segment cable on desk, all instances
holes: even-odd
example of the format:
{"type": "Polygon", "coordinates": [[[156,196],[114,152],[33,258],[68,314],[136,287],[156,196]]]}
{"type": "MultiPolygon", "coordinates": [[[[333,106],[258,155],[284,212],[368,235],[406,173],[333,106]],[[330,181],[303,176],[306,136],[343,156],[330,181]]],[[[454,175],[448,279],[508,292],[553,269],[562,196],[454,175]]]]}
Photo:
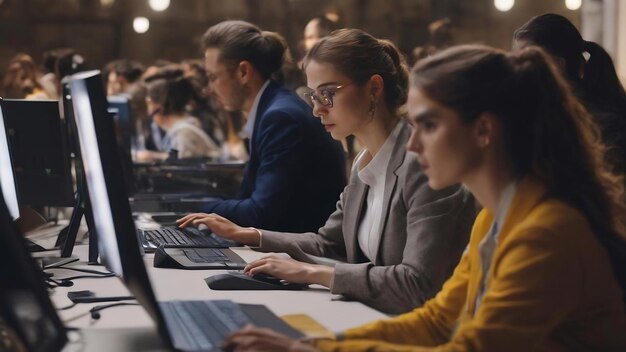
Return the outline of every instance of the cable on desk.
{"type": "Polygon", "coordinates": [[[113,274],[109,274],[105,275],[81,275],[60,279],[58,280],[54,279],[50,276],[45,278],[46,283],[49,288],[60,287],[70,287],[74,285],[73,280],[83,278],[99,279],[111,277],[116,276],[113,274]]]}
{"type": "Polygon", "coordinates": [[[45,270],[54,269],[61,269],[70,270],[92,274],[99,275],[107,275],[111,276],[115,274],[109,271],[103,272],[104,271],[86,269],[69,267],[61,266],[57,266],[59,267],[50,268],[45,270]]]}
{"type": "Polygon", "coordinates": [[[71,322],[90,315],[94,321],[100,319],[101,315],[100,316],[100,311],[110,308],[120,306],[128,306],[132,305],[134,306],[138,306],[141,304],[137,303],[120,302],[116,303],[104,305],[93,306],[88,312],[82,313],[76,316],[63,320],[64,325],[71,322]]]}
{"type": "Polygon", "coordinates": [[[71,304],[63,307],[57,308],[58,311],[67,310],[72,308],[76,306],[77,304],[78,303],[73,303],[71,304]]]}
{"type": "Polygon", "coordinates": [[[91,278],[95,279],[102,278],[114,277],[116,275],[112,273],[111,274],[101,275],[78,275],[65,278],[61,279],[62,280],[72,280],[86,278],[91,278]]]}

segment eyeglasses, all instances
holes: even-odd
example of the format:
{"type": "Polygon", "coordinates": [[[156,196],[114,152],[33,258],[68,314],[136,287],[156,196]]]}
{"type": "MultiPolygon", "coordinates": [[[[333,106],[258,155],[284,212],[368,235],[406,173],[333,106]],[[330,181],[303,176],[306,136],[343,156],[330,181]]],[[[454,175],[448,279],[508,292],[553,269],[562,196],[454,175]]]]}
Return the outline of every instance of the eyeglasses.
{"type": "Polygon", "coordinates": [[[218,74],[219,75],[225,72],[232,71],[229,69],[222,69],[224,70],[220,70],[213,73],[208,73],[207,76],[208,82],[211,83],[215,82],[218,78],[218,74]]]}
{"type": "Polygon", "coordinates": [[[326,86],[322,88],[318,88],[317,90],[311,90],[303,94],[310,99],[313,104],[316,102],[323,106],[328,107],[333,107],[333,98],[338,90],[352,84],[351,82],[346,84],[340,85],[334,87],[330,87],[326,86]]]}

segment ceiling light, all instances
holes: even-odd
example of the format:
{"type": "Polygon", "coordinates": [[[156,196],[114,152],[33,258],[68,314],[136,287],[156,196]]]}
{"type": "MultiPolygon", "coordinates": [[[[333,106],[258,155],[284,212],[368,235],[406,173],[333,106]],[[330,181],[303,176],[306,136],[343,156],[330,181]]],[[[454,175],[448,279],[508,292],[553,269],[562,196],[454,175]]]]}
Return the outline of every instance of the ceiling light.
{"type": "Polygon", "coordinates": [[[145,17],[135,17],[133,21],[133,28],[135,32],[141,34],[147,32],[149,28],[150,24],[149,20],[145,17]]]}
{"type": "Polygon", "coordinates": [[[159,12],[166,10],[169,6],[170,4],[170,0],[149,0],[149,5],[152,10],[159,12]]]}
{"type": "Polygon", "coordinates": [[[565,4],[568,9],[571,10],[579,10],[582,4],[582,0],[565,0],[565,4]]]}
{"type": "Polygon", "coordinates": [[[502,12],[506,12],[510,10],[514,5],[514,0],[494,0],[494,5],[496,8],[498,10],[502,12]]]}

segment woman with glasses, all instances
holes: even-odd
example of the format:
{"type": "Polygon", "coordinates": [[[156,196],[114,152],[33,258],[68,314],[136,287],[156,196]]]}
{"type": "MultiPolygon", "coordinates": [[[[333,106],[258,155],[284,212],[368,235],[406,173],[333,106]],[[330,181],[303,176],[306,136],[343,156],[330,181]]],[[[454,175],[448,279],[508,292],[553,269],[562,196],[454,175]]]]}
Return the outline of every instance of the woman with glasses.
{"type": "Polygon", "coordinates": [[[344,29],[335,32],[315,45],[307,55],[304,62],[314,113],[334,139],[340,140],[353,133],[365,147],[354,162],[350,184],[344,189],[335,211],[317,233],[282,233],[241,227],[216,214],[191,214],[179,220],[180,227],[204,224],[218,235],[269,252],[287,252],[293,259],[271,255],[250,263],[244,271],[251,276],[264,273],[295,283],[318,284],[328,287],[332,293],[359,300],[386,313],[401,313],[419,306],[438,291],[457,263],[466,245],[474,213],[473,198],[458,184],[435,191],[431,189],[414,155],[407,153],[405,147],[412,129],[399,111],[406,101],[408,74],[404,61],[395,46],[388,41],[379,40],[360,30],[344,29]],[[316,264],[311,256],[324,257],[336,260],[331,266],[316,264]]]}
{"type": "Polygon", "coordinates": [[[269,331],[250,327],[233,335],[225,347],[241,351],[504,351],[626,351],[626,319],[623,298],[626,286],[625,223],[622,178],[614,175],[603,159],[604,146],[599,142],[597,127],[547,55],[535,46],[513,53],[507,53],[483,46],[470,45],[449,49],[419,62],[413,69],[408,105],[410,119],[416,127],[408,144],[429,176],[429,184],[436,190],[461,181],[484,207],[474,225],[469,245],[454,273],[434,299],[412,312],[345,331],[338,340],[318,340],[312,346],[269,331]]]}

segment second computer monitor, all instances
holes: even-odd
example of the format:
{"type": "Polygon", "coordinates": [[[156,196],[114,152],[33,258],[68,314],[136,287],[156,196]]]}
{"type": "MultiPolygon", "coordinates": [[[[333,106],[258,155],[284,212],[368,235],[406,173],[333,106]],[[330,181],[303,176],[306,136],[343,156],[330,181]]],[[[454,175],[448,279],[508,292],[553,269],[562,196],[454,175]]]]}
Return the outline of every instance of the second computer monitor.
{"type": "Polygon", "coordinates": [[[61,206],[70,207],[74,205],[74,192],[71,173],[71,162],[64,125],[60,118],[58,101],[6,100],[0,100],[6,134],[12,161],[20,204],[34,206],[61,206]]]}
{"type": "Polygon", "coordinates": [[[20,216],[18,198],[13,168],[5,126],[2,109],[0,104],[0,186],[4,200],[5,200],[10,214],[13,220],[17,220],[20,216]]]}
{"type": "Polygon", "coordinates": [[[108,268],[123,278],[129,289],[148,311],[156,321],[163,321],[159,311],[150,308],[156,307],[156,299],[153,294],[141,255],[123,176],[120,171],[121,163],[117,144],[110,142],[115,139],[114,124],[107,111],[107,103],[100,71],[90,71],[73,75],[70,83],[81,157],[83,162],[88,191],[94,216],[95,225],[98,235],[98,244],[101,260],[108,268]]]}
{"type": "MultiPolygon", "coordinates": [[[[67,341],[65,328],[60,320],[43,284],[43,275],[35,265],[27,250],[22,236],[17,230],[4,205],[4,200],[0,194],[0,268],[0,319],[4,321],[10,333],[3,329],[0,339],[6,341],[7,339],[15,344],[11,351],[29,351],[56,352],[61,350],[67,341]],[[18,347],[16,340],[22,345],[18,347]]],[[[4,351],[4,344],[0,340],[0,350],[4,351]]]]}

